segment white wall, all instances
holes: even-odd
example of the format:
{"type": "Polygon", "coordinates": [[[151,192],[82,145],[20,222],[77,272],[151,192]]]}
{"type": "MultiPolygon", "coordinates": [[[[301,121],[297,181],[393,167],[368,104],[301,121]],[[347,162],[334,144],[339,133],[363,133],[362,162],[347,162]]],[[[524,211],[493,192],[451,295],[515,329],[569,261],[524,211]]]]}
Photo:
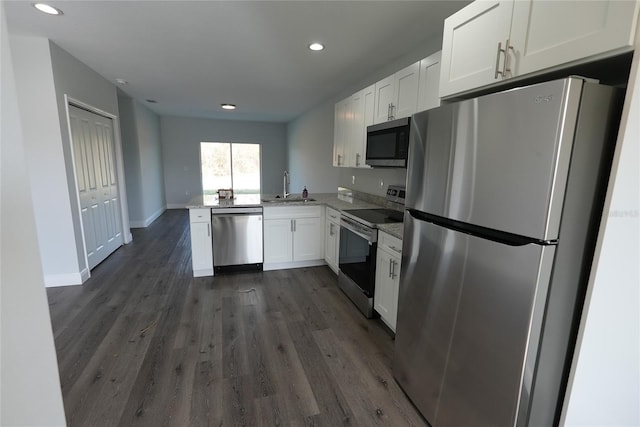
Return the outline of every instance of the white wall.
{"type": "Polygon", "coordinates": [[[376,169],[370,170],[351,168],[333,168],[332,163],[334,124],[334,107],[336,102],[417,61],[441,49],[442,39],[438,37],[424,42],[419,46],[381,69],[372,71],[367,76],[355,76],[354,84],[289,123],[287,128],[288,142],[288,168],[291,172],[291,188],[293,192],[301,192],[302,186],[307,185],[310,192],[335,192],[338,186],[346,187],[372,194],[384,196],[386,187],[390,184],[404,184],[406,180],[406,169],[376,169]],[[352,176],[356,177],[355,184],[352,184],[352,176]],[[383,188],[378,184],[383,181],[383,188]]]}
{"type": "Polygon", "coordinates": [[[563,413],[563,425],[572,427],[585,426],[640,426],[640,178],[640,51],[640,39],[638,39],[632,67],[608,194],[593,269],[580,328],[580,333],[563,413]]]}
{"type": "Polygon", "coordinates": [[[0,426],[65,426],[66,424],[53,337],[40,259],[26,159],[25,148],[17,98],[4,9],[4,5],[0,3],[0,21],[1,109],[0,124],[1,134],[0,173],[0,232],[2,236],[0,250],[0,370],[1,374],[0,403],[0,426]]]}
{"type": "Polygon", "coordinates": [[[139,102],[118,91],[118,103],[119,107],[125,170],[130,223],[132,227],[145,227],[152,223],[166,208],[160,129],[160,120],[158,116],[139,102]]]}
{"type": "Polygon", "coordinates": [[[166,203],[168,208],[184,207],[192,197],[202,193],[202,185],[200,171],[200,142],[242,142],[261,143],[262,159],[262,193],[282,193],[282,179],[286,164],[286,125],[278,123],[203,119],[163,116],[161,120],[161,134],[166,203]]]}

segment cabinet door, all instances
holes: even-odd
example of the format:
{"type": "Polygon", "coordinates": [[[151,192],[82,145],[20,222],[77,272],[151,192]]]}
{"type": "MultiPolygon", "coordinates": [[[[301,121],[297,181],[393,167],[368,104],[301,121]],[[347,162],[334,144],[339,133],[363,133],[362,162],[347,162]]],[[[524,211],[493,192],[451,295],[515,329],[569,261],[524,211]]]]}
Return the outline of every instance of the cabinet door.
{"type": "Polygon", "coordinates": [[[324,241],[322,233],[322,229],[321,218],[302,218],[294,219],[293,248],[293,261],[298,261],[323,260],[323,251],[324,241]]]}
{"type": "Polygon", "coordinates": [[[333,159],[333,166],[339,167],[344,165],[346,120],[346,109],[348,106],[348,99],[335,103],[334,120],[334,136],[333,159]]]}
{"type": "Polygon", "coordinates": [[[418,91],[418,85],[420,69],[420,62],[416,62],[394,74],[394,99],[392,107],[392,118],[395,119],[412,116],[417,111],[418,91]]]}
{"type": "Polygon", "coordinates": [[[194,222],[190,224],[192,259],[192,266],[195,276],[213,275],[213,264],[212,241],[211,226],[210,222],[194,222]]]}
{"type": "Polygon", "coordinates": [[[334,223],[326,220],[325,229],[325,260],[329,267],[337,274],[338,272],[338,256],[337,247],[336,241],[338,238],[339,227],[334,223]]]}
{"type": "Polygon", "coordinates": [[[292,261],[293,248],[292,231],[292,219],[274,219],[270,220],[264,220],[264,263],[288,262],[292,261]]]}
{"type": "Polygon", "coordinates": [[[391,325],[391,319],[394,312],[393,306],[394,298],[394,294],[392,274],[392,257],[382,250],[378,250],[376,257],[376,273],[374,299],[374,308],[386,322],[389,325],[391,325]]]}
{"type": "Polygon", "coordinates": [[[352,167],[360,167],[364,165],[363,151],[364,143],[366,137],[364,121],[365,93],[363,89],[353,95],[351,99],[351,105],[349,117],[350,119],[350,127],[351,137],[349,141],[349,165],[352,167]]]}
{"type": "Polygon", "coordinates": [[[439,89],[440,97],[444,97],[471,89],[480,87],[501,80],[502,76],[496,74],[496,70],[502,70],[504,63],[504,55],[498,51],[498,42],[504,48],[506,41],[509,37],[513,7],[513,1],[476,1],[465,7],[445,20],[444,25],[441,71],[439,89]]]}
{"type": "Polygon", "coordinates": [[[510,44],[514,48],[509,50],[510,66],[513,75],[520,75],[608,52],[612,54],[618,51],[630,50],[633,44],[634,26],[640,3],[632,1],[561,1],[517,0],[514,5],[510,44]]]}
{"type": "Polygon", "coordinates": [[[440,106],[439,88],[441,52],[438,52],[420,61],[420,70],[418,86],[418,102],[417,111],[422,111],[440,106]]]}
{"type": "Polygon", "coordinates": [[[375,91],[374,110],[374,123],[381,123],[390,120],[391,114],[391,108],[394,101],[395,90],[394,89],[394,75],[392,75],[376,83],[374,87],[375,91]]]}

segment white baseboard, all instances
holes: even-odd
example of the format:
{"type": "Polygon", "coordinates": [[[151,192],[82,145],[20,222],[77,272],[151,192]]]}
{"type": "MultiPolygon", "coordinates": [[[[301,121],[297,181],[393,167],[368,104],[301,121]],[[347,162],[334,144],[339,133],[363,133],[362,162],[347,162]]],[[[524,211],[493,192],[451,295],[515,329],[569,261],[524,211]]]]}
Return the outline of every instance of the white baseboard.
{"type": "Polygon", "coordinates": [[[167,204],[167,209],[182,209],[186,208],[187,204],[167,204]]]}
{"type": "Polygon", "coordinates": [[[144,220],[142,221],[138,221],[130,220],[130,227],[133,228],[145,228],[149,226],[151,224],[167,209],[166,207],[162,207],[150,216],[144,220]]]}
{"type": "Polygon", "coordinates": [[[326,265],[326,262],[323,260],[313,260],[309,261],[290,262],[274,263],[263,263],[263,270],[266,271],[286,269],[299,268],[326,265]]]}
{"type": "Polygon", "coordinates": [[[49,274],[44,276],[45,287],[56,287],[63,286],[80,285],[89,278],[89,269],[85,269],[80,272],[69,273],[63,274],[49,274]]]}

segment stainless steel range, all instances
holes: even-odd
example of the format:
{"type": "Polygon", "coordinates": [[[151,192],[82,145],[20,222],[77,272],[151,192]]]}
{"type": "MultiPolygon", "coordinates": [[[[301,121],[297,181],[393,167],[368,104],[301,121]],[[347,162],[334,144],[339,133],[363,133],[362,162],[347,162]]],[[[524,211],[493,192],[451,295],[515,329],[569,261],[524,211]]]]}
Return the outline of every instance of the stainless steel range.
{"type": "MultiPolygon", "coordinates": [[[[339,275],[338,285],[368,319],[373,317],[373,300],[375,284],[375,278],[378,225],[382,224],[402,222],[403,218],[403,212],[391,209],[355,209],[342,211],[340,226],[339,275]]],[[[390,186],[387,192],[387,199],[404,205],[404,187],[390,186]]]]}

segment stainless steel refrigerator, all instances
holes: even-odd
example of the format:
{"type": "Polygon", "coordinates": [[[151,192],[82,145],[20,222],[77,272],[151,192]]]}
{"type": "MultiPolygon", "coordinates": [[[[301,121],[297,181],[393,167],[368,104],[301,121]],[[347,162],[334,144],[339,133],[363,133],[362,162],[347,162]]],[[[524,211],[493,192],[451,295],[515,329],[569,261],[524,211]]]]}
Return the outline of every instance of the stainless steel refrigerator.
{"type": "Polygon", "coordinates": [[[567,78],[448,104],[413,116],[408,164],[405,224],[395,352],[393,366],[395,378],[432,427],[552,426],[557,423],[595,244],[621,108],[621,91],[577,78],[567,78]]]}

